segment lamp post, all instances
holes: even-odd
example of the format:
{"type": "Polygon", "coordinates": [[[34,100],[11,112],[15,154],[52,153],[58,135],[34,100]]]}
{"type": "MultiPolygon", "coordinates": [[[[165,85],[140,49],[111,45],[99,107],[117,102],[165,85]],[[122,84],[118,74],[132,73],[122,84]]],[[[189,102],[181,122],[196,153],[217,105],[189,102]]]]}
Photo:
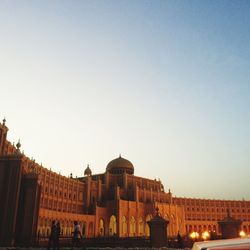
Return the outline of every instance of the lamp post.
{"type": "Polygon", "coordinates": [[[241,237],[245,237],[246,235],[246,234],[242,229],[239,233],[240,238],[241,237]]]}
{"type": "Polygon", "coordinates": [[[194,231],[190,234],[190,238],[194,241],[196,241],[199,237],[199,233],[195,231],[194,231]]]}
{"type": "Polygon", "coordinates": [[[202,239],[204,240],[208,240],[210,237],[210,235],[208,231],[206,231],[202,233],[202,239]]]}

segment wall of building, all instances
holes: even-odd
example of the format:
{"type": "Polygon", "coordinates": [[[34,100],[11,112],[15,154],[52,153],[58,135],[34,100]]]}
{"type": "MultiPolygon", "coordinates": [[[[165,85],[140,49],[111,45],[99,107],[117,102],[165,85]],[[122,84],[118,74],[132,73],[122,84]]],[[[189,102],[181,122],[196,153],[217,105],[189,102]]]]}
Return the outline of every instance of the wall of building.
{"type": "MultiPolygon", "coordinates": [[[[80,222],[82,233],[85,237],[111,236],[116,235],[120,237],[149,236],[149,228],[147,222],[154,216],[156,207],[158,207],[160,215],[169,222],[167,232],[171,236],[176,236],[179,231],[183,235],[196,231],[201,233],[205,231],[220,233],[217,222],[225,217],[229,208],[232,217],[243,221],[242,228],[246,233],[250,233],[250,201],[243,201],[197,199],[173,197],[171,192],[166,192],[160,180],[143,178],[121,171],[112,174],[108,172],[76,178],[63,176],[48,169],[21,153],[19,149],[20,145],[11,144],[6,138],[8,129],[5,124],[0,124],[0,202],[5,205],[0,207],[0,225],[7,221],[12,239],[16,229],[22,230],[22,222],[16,220],[16,214],[24,212],[25,207],[33,213],[33,218],[27,217],[35,228],[29,227],[30,232],[39,234],[41,237],[50,235],[50,227],[53,219],[61,223],[63,236],[71,236],[74,221],[80,222]],[[12,185],[16,186],[16,191],[11,196],[4,191],[9,190],[12,185]],[[17,153],[21,160],[18,166],[9,162],[17,158],[17,153]],[[38,176],[32,179],[32,186],[26,176],[38,176]],[[10,204],[15,194],[18,194],[14,204],[10,204]],[[19,199],[19,192],[23,193],[23,199],[19,199]],[[22,182],[24,186],[26,191],[21,191],[22,182]],[[6,169],[16,169],[11,172],[6,169]],[[13,219],[7,213],[12,213],[13,219]],[[5,178],[12,175],[11,179],[5,178]]],[[[3,228],[0,228],[0,240],[3,235],[3,228]]]]}
{"type": "Polygon", "coordinates": [[[240,200],[225,200],[203,199],[187,198],[173,197],[173,204],[184,207],[186,224],[186,232],[189,233],[193,231],[214,231],[220,235],[220,230],[217,222],[223,219],[227,216],[227,212],[229,209],[230,214],[233,218],[241,220],[243,222],[241,228],[246,233],[250,233],[250,201],[240,200]]]}

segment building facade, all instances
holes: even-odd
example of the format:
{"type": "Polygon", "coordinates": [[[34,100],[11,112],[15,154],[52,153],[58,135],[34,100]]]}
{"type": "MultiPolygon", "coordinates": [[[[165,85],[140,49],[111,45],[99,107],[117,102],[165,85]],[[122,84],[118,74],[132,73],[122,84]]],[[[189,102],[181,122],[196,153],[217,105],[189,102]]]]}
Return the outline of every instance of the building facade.
{"type": "Polygon", "coordinates": [[[147,222],[154,216],[154,212],[157,206],[162,217],[169,221],[167,232],[169,236],[176,236],[179,231],[183,236],[195,231],[201,233],[205,231],[212,231],[220,235],[217,221],[225,217],[228,208],[234,217],[243,221],[242,228],[246,233],[250,233],[250,201],[234,201],[180,198],[174,197],[170,191],[165,192],[164,187],[160,180],[143,178],[134,175],[134,167],[132,163],[120,156],[109,162],[104,172],[100,174],[93,174],[89,166],[85,170],[82,177],[76,178],[63,176],[48,169],[21,153],[20,148],[20,142],[15,145],[10,143],[7,139],[7,128],[4,120],[0,125],[0,203],[0,245],[22,244],[30,242],[36,235],[49,236],[52,219],[61,222],[62,234],[66,236],[71,236],[74,221],[78,221],[82,229],[82,234],[86,237],[103,237],[107,236],[128,237],[142,237],[149,236],[149,228],[147,222]]]}

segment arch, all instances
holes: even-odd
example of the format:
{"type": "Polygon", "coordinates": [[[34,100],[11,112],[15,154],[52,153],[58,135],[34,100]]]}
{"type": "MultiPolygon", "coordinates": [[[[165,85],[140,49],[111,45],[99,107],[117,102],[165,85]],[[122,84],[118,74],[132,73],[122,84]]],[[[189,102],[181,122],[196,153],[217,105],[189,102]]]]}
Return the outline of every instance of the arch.
{"type": "Polygon", "coordinates": [[[169,221],[169,216],[170,215],[166,214],[162,217],[166,220],[169,221]]]}
{"type": "Polygon", "coordinates": [[[69,221],[69,225],[68,226],[70,234],[74,231],[74,225],[73,227],[74,223],[73,221],[69,221]]]}
{"type": "Polygon", "coordinates": [[[111,236],[116,235],[117,232],[116,227],[116,218],[113,214],[110,218],[109,227],[109,235],[111,236]]]}
{"type": "Polygon", "coordinates": [[[176,218],[174,214],[170,214],[169,219],[168,234],[172,236],[177,234],[176,229],[176,218]]]}
{"type": "Polygon", "coordinates": [[[134,217],[132,216],[130,220],[130,226],[129,224],[130,228],[129,226],[130,231],[129,229],[130,236],[135,236],[136,234],[136,221],[134,217]]]}
{"type": "Polygon", "coordinates": [[[50,234],[50,232],[52,221],[51,219],[48,219],[45,221],[46,225],[46,236],[48,237],[50,234]]]}
{"type": "Polygon", "coordinates": [[[56,218],[56,223],[59,222],[60,223],[60,227],[62,236],[64,236],[66,231],[65,227],[65,223],[67,222],[63,221],[65,220],[61,221],[57,219],[56,218]]]}
{"type": "Polygon", "coordinates": [[[138,223],[138,230],[139,236],[145,235],[144,234],[144,222],[142,218],[140,217],[139,216],[138,223]]]}
{"type": "Polygon", "coordinates": [[[82,223],[82,235],[83,237],[86,236],[86,223],[84,220],[82,223]]]}
{"type": "Polygon", "coordinates": [[[175,216],[176,215],[172,214],[171,213],[170,220],[174,225],[176,221],[175,216]]]}
{"type": "Polygon", "coordinates": [[[93,236],[93,230],[94,226],[93,228],[93,222],[90,222],[88,226],[88,236],[91,237],[93,236]]]}
{"type": "Polygon", "coordinates": [[[104,220],[101,218],[100,217],[99,224],[99,231],[98,232],[99,236],[104,236],[105,233],[104,228],[105,228],[104,224],[104,220]]]}
{"type": "Polygon", "coordinates": [[[122,236],[126,237],[127,235],[127,221],[125,216],[122,216],[121,223],[121,228],[122,236]]]}
{"type": "Polygon", "coordinates": [[[145,234],[146,236],[150,236],[150,230],[149,226],[147,222],[151,220],[152,219],[152,215],[150,214],[149,213],[146,217],[145,222],[146,220],[145,227],[145,234]]]}
{"type": "MultiPolygon", "coordinates": [[[[164,214],[163,218],[170,223],[170,217],[168,213],[164,214]]],[[[170,227],[169,225],[166,230],[167,235],[169,235],[170,227]]]]}
{"type": "Polygon", "coordinates": [[[45,217],[44,222],[44,226],[47,227],[49,223],[47,219],[45,217]]]}

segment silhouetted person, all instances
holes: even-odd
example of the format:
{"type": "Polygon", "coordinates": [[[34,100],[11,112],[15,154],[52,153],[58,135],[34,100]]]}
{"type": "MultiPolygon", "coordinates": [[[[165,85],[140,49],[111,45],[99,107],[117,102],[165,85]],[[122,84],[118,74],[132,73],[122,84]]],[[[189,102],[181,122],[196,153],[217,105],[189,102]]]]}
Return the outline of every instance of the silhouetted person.
{"type": "Polygon", "coordinates": [[[73,246],[79,246],[80,242],[80,240],[82,237],[80,226],[78,222],[76,221],[74,221],[74,225],[73,238],[72,240],[73,246]]]}
{"type": "Polygon", "coordinates": [[[183,248],[183,240],[178,230],[177,239],[178,247],[181,248],[183,248]]]}
{"type": "Polygon", "coordinates": [[[57,230],[55,222],[55,220],[52,221],[52,222],[50,234],[49,238],[48,247],[47,249],[50,250],[51,245],[53,248],[53,250],[56,250],[56,240],[57,230]]]}
{"type": "Polygon", "coordinates": [[[56,237],[55,241],[56,249],[59,250],[60,248],[60,237],[61,231],[60,222],[57,222],[56,227],[56,237]]]}

